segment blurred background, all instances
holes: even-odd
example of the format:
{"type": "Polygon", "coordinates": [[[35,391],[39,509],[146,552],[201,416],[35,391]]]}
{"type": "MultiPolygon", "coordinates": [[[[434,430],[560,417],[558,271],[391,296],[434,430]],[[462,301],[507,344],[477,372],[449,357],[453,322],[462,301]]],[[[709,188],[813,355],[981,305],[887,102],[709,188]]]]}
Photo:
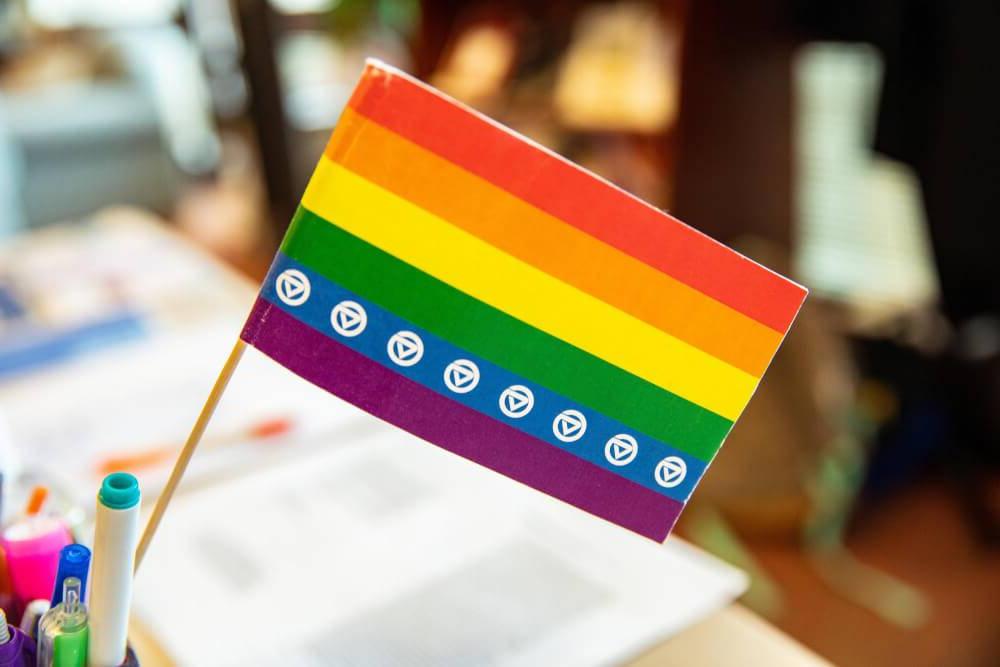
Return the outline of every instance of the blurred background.
{"type": "MultiPolygon", "coordinates": [[[[263,276],[321,150],[369,55],[397,65],[810,288],[812,295],[742,421],[737,425],[682,520],[681,535],[750,572],[754,581],[743,602],[820,654],[843,665],[1000,665],[1000,274],[994,256],[1000,249],[1000,98],[996,84],[1000,6],[992,0],[945,3],[922,0],[668,0],[653,2],[394,0],[10,0],[0,3],[0,234],[9,248],[24,248],[23,239],[112,216],[119,225],[155,218],[256,282],[263,276]]],[[[0,255],[0,341],[25,338],[12,252],[0,255]]],[[[67,300],[35,313],[33,327],[78,326],[81,307],[67,300]]],[[[0,382],[34,362],[21,354],[0,365],[0,382]]],[[[134,321],[115,321],[111,338],[127,336],[134,321]]],[[[70,284],[80,275],[50,257],[70,284]]]]}

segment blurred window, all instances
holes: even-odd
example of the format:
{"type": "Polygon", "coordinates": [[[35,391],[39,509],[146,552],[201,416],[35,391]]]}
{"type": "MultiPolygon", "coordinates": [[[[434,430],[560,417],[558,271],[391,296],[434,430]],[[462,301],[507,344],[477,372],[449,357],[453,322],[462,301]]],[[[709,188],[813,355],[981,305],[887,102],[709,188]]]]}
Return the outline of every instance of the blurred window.
{"type": "Polygon", "coordinates": [[[800,222],[796,251],[796,274],[818,294],[843,302],[873,324],[933,303],[938,297],[937,279],[931,256],[918,178],[908,166],[872,152],[876,105],[882,78],[882,62],[877,50],[865,44],[813,43],[803,48],[795,62],[797,112],[797,202],[800,222]]]}
{"type": "Polygon", "coordinates": [[[270,4],[281,13],[289,15],[302,14],[316,14],[326,12],[334,9],[341,4],[339,0],[270,0],[270,4]]]}

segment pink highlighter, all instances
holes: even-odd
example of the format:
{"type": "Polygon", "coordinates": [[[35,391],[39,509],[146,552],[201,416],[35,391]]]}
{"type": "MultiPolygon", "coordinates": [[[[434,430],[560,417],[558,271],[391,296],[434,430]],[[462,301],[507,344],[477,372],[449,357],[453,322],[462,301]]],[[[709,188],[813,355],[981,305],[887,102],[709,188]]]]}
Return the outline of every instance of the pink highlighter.
{"type": "Polygon", "coordinates": [[[8,568],[14,594],[27,605],[30,600],[51,598],[56,577],[61,549],[72,542],[71,535],[66,524],[58,518],[35,513],[18,519],[5,528],[0,541],[6,554],[8,568]]]}

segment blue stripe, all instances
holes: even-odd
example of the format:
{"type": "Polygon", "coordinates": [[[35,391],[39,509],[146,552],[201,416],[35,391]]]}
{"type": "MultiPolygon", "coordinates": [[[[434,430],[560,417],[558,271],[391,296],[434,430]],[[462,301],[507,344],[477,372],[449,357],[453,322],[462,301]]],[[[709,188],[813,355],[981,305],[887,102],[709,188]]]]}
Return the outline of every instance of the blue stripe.
{"type": "Polygon", "coordinates": [[[466,351],[330,281],[316,272],[278,252],[261,290],[261,296],[299,321],[378,363],[447,397],[629,480],[678,501],[685,502],[708,464],[661,441],[656,440],[621,423],[466,351]],[[361,334],[351,337],[338,334],[331,325],[331,310],[343,300],[353,301],[364,307],[368,323],[361,334]],[[387,349],[389,338],[398,331],[412,331],[423,341],[424,353],[419,363],[408,367],[399,366],[390,359],[387,349]],[[303,304],[292,306],[285,304],[276,293],[277,276],[287,269],[296,269],[308,277],[311,294],[303,304]],[[448,364],[458,359],[467,359],[479,366],[480,382],[472,392],[462,394],[449,390],[443,378],[448,364]],[[527,415],[516,419],[505,416],[498,406],[501,393],[513,384],[527,386],[534,395],[534,407],[527,415]],[[575,410],[585,415],[587,427],[583,438],[571,443],[564,443],[553,435],[553,420],[563,410],[575,410]],[[616,434],[630,434],[638,443],[638,452],[634,460],[623,466],[612,465],[605,457],[605,444],[616,434]],[[654,473],[659,462],[667,456],[680,457],[688,467],[685,479],[675,487],[665,488],[655,482],[654,473]]]}

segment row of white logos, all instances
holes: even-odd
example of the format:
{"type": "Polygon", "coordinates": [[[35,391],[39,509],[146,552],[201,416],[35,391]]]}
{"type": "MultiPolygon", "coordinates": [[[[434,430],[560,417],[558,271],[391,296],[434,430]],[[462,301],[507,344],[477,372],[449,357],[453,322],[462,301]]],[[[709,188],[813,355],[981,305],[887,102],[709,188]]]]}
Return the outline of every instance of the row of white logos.
{"type": "MultiPolygon", "coordinates": [[[[340,301],[331,311],[330,322],[335,332],[341,336],[351,338],[361,335],[367,327],[367,311],[358,303],[351,300],[340,301]]],[[[424,354],[423,340],[415,332],[404,330],[392,334],[387,343],[387,353],[393,363],[402,367],[411,367],[420,362],[424,354]]],[[[293,308],[307,302],[311,292],[309,280],[303,273],[295,269],[287,269],[278,276],[275,290],[280,300],[293,308]]],[[[474,390],[481,380],[478,365],[467,359],[456,359],[445,368],[443,378],[446,387],[454,393],[465,394],[474,390]]],[[[519,419],[529,414],[534,406],[534,394],[527,386],[516,384],[505,388],[499,398],[498,405],[501,412],[511,419],[519,419]]],[[[563,443],[572,443],[582,439],[587,429],[587,419],[579,410],[567,409],[557,414],[552,423],[552,434],[563,443]]],[[[635,438],[628,434],[616,434],[605,443],[604,456],[611,465],[618,467],[629,465],[637,457],[639,445],[635,438]]],[[[656,484],[671,489],[681,484],[686,476],[687,468],[685,461],[678,456],[668,456],[659,462],[654,473],[656,484]]]]}

